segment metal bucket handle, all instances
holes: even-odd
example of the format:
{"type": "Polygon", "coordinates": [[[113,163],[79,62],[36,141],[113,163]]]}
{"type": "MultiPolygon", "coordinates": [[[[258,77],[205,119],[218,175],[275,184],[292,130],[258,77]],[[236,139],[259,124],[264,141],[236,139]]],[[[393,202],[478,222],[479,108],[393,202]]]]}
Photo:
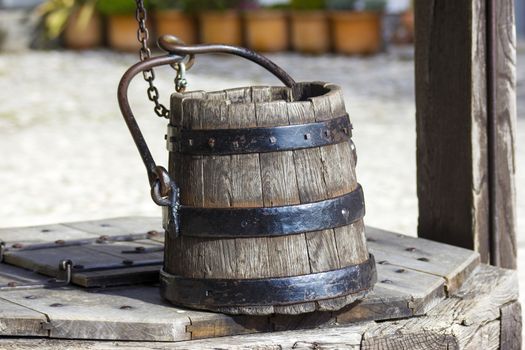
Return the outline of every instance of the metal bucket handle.
{"type": "Polygon", "coordinates": [[[168,171],[163,166],[157,166],[153,158],[129,104],[128,95],[129,84],[134,77],[145,70],[164,65],[170,65],[181,62],[188,56],[199,54],[224,53],[240,56],[258,64],[272,73],[288,87],[292,88],[296,83],[285,71],[267,58],[255,52],[245,48],[219,44],[213,45],[182,45],[175,36],[166,35],[159,38],[159,46],[166,51],[168,55],[149,58],[130,67],[121,78],[118,88],[118,103],[122,114],[146,168],[151,189],[151,195],[154,202],[160,206],[172,206],[175,212],[179,206],[179,188],[169,175],[168,171]]]}

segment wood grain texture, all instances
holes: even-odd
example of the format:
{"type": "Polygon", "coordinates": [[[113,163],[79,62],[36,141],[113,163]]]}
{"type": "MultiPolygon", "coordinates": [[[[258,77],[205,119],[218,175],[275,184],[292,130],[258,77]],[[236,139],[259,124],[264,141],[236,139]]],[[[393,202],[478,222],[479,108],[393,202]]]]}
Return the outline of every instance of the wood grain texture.
{"type": "Polygon", "coordinates": [[[362,349],[498,349],[500,345],[500,308],[504,305],[517,298],[517,276],[515,272],[482,265],[472,277],[459,289],[457,293],[439,304],[423,317],[404,320],[393,323],[378,324],[365,332],[362,349]]]}
{"type": "MultiPolygon", "coordinates": [[[[380,350],[423,349],[518,349],[514,336],[520,333],[519,324],[521,319],[517,302],[517,272],[483,265],[453,294],[422,316],[392,321],[355,323],[345,326],[335,326],[339,322],[323,316],[330,313],[315,313],[298,316],[276,316],[272,321],[265,317],[238,316],[234,318],[224,315],[181,310],[175,316],[166,313],[177,308],[158,308],[158,295],[138,289],[118,289],[106,292],[112,312],[103,315],[99,310],[104,303],[93,304],[92,297],[79,297],[74,295],[78,291],[63,291],[69,293],[66,300],[56,293],[49,295],[49,291],[35,299],[25,299],[20,295],[6,294],[8,298],[20,304],[29,303],[31,308],[49,311],[51,337],[67,335],[66,330],[77,336],[85,337],[90,333],[82,332],[74,326],[84,327],[90,323],[82,324],[65,315],[69,309],[83,310],[70,315],[84,316],[98,324],[98,334],[106,336],[111,328],[114,336],[124,331],[130,332],[136,336],[143,335],[140,322],[148,322],[152,313],[158,313],[153,322],[158,327],[149,334],[150,338],[173,329],[172,336],[189,337],[209,337],[207,339],[184,341],[174,343],[160,342],[143,342],[76,340],[1,338],[0,345],[3,349],[102,349],[109,350],[125,348],[134,349],[152,348],[159,349],[309,349],[376,349],[380,350]],[[240,332],[275,329],[272,333],[230,336],[224,330],[235,328],[240,332]],[[70,303],[61,308],[50,308],[47,303],[57,300],[65,300],[70,303]],[[126,328],[119,324],[125,316],[132,323],[126,328]],[[207,315],[213,315],[218,321],[205,323],[207,315]],[[133,309],[122,310],[118,307],[124,302],[133,309]],[[97,321],[101,316],[113,322],[101,323],[97,321]],[[58,325],[66,327],[61,332],[53,328],[58,325]],[[300,329],[293,331],[278,331],[295,327],[300,329]],[[250,322],[250,327],[238,327],[244,323],[250,322]],[[316,329],[303,329],[309,325],[315,325],[316,329]],[[169,317],[172,324],[171,329],[167,322],[169,317]],[[185,333],[179,333],[181,329],[186,329],[185,333]]],[[[373,293],[379,292],[379,287],[373,293]]]]}
{"type": "Polygon", "coordinates": [[[8,250],[4,255],[4,262],[52,277],[57,277],[60,261],[70,259],[73,263],[73,267],[86,268],[95,265],[112,265],[119,266],[123,260],[130,260],[134,262],[157,260],[159,264],[150,266],[119,268],[96,271],[72,271],[72,284],[88,287],[110,286],[137,283],[149,283],[158,281],[160,267],[163,257],[161,251],[136,254],[122,253],[126,251],[134,251],[139,247],[163,247],[160,243],[147,240],[126,242],[109,242],[100,244],[96,243],[72,246],[57,246],[52,248],[31,250],[8,250]]]}
{"type": "Polygon", "coordinates": [[[445,1],[416,1],[416,85],[419,222],[418,232],[420,236],[480,251],[482,261],[509,268],[516,268],[515,163],[514,159],[516,124],[516,46],[514,8],[514,1],[495,1],[495,28],[493,48],[487,38],[492,37],[486,3],[482,0],[469,2],[445,1]],[[495,51],[494,76],[491,69],[491,49],[495,51]]]}
{"type": "Polygon", "coordinates": [[[374,253],[376,260],[379,264],[391,264],[404,267],[408,267],[415,270],[439,276],[445,279],[445,287],[447,293],[453,293],[462,285],[464,281],[479,264],[480,260],[479,253],[473,251],[428,240],[394,233],[367,226],[367,239],[370,251],[374,253]]]}
{"type": "MultiPolygon", "coordinates": [[[[103,235],[114,236],[112,235],[145,234],[150,231],[154,231],[163,232],[160,220],[154,217],[122,217],[107,219],[96,220],[68,223],[63,223],[65,226],[95,235],[99,236],[103,235]]],[[[72,239],[70,238],[60,238],[63,239],[72,239]]]]}
{"type": "Polygon", "coordinates": [[[12,244],[17,243],[27,244],[44,242],[47,241],[66,240],[79,239],[86,239],[99,237],[96,233],[87,232],[83,230],[60,224],[55,224],[51,225],[24,227],[4,228],[0,229],[0,240],[6,242],[8,247],[12,244]]]}
{"type": "Polygon", "coordinates": [[[43,325],[47,323],[46,315],[42,313],[6,300],[0,299],[0,336],[47,336],[47,331],[43,325]]]}
{"type": "Polygon", "coordinates": [[[517,350],[522,349],[522,312],[520,302],[515,301],[501,307],[501,315],[500,338],[500,350],[517,350]]]}
{"type": "Polygon", "coordinates": [[[131,288],[87,292],[76,288],[49,290],[44,289],[21,291],[5,291],[0,294],[1,298],[38,312],[47,315],[49,337],[58,338],[141,340],[172,341],[176,340],[189,339],[189,334],[185,332],[185,326],[191,323],[185,312],[181,313],[176,309],[162,305],[155,305],[151,299],[142,300],[150,293],[158,298],[158,291],[151,287],[141,287],[143,291],[138,291],[131,288]],[[148,294],[147,288],[151,290],[148,294]]]}
{"type": "Polygon", "coordinates": [[[496,1],[496,63],[495,72],[496,76],[495,87],[496,92],[495,101],[495,112],[496,138],[494,143],[495,171],[494,188],[495,198],[494,210],[495,230],[493,236],[498,245],[494,249],[496,253],[491,264],[507,268],[517,268],[516,225],[516,208],[515,175],[516,170],[515,157],[516,124],[517,120],[516,107],[516,43],[514,5],[514,0],[496,1]]]}
{"type": "MultiPolygon", "coordinates": [[[[339,196],[354,190],[357,186],[354,167],[355,161],[348,142],[329,146],[292,151],[251,154],[197,156],[173,155],[170,162],[178,161],[178,168],[170,167],[174,177],[181,186],[181,203],[191,206],[214,208],[270,207],[314,202],[339,196]]],[[[209,278],[261,278],[294,276],[327,271],[364,262],[369,256],[364,237],[364,223],[360,221],[346,227],[279,237],[249,238],[225,238],[217,239],[184,237],[170,238],[166,248],[166,272],[190,277],[209,278]]],[[[172,99],[173,114],[171,124],[191,129],[232,129],[256,127],[270,127],[322,121],[345,114],[344,101],[339,87],[322,83],[300,83],[294,90],[283,87],[247,87],[207,93],[186,94],[173,94],[172,99]],[[292,102],[292,94],[298,101],[292,102]]],[[[222,313],[264,314],[277,313],[294,314],[322,310],[336,310],[364,296],[366,290],[355,294],[331,300],[284,306],[238,307],[219,308],[222,313]]]]}
{"type": "Polygon", "coordinates": [[[485,8],[483,0],[460,2],[452,0],[436,1],[422,1],[415,1],[416,33],[416,52],[415,56],[416,76],[417,179],[417,189],[419,204],[418,235],[422,237],[479,251],[483,262],[488,262],[490,249],[488,199],[487,124],[485,56],[485,8]]]}

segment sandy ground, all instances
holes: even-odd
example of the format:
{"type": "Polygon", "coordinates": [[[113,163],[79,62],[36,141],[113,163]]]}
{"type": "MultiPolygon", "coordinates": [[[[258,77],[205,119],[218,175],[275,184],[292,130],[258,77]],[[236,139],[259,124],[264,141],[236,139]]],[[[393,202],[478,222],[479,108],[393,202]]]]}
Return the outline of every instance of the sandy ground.
{"type": "MultiPolygon", "coordinates": [[[[34,52],[0,55],[0,227],[29,225],[129,215],[160,215],[160,210],[150,200],[145,171],[118,110],[116,99],[116,86],[125,69],[136,60],[135,56],[98,51],[81,53],[67,52],[34,52]]],[[[270,55],[297,80],[322,80],[340,84],[344,90],[347,107],[355,128],[354,137],[359,157],[358,178],[365,190],[367,209],[366,224],[413,235],[417,232],[417,203],[415,181],[415,120],[413,62],[410,50],[398,50],[368,58],[349,58],[338,56],[307,57],[291,54],[270,55]]],[[[280,84],[277,80],[259,67],[237,58],[199,57],[196,66],[189,73],[190,89],[213,90],[253,84],[280,84]]],[[[521,231],[525,220],[525,153],[522,146],[525,139],[525,50],[521,50],[518,71],[519,81],[518,90],[519,100],[516,161],[517,170],[519,249],[525,253],[525,240],[521,231]]],[[[166,164],[164,137],[166,122],[154,116],[145,94],[145,83],[138,79],[131,86],[131,101],[158,164],[166,164]]],[[[166,102],[173,87],[173,74],[168,68],[157,71],[162,100],[166,102]]],[[[525,260],[520,273],[525,286],[525,260]]]]}

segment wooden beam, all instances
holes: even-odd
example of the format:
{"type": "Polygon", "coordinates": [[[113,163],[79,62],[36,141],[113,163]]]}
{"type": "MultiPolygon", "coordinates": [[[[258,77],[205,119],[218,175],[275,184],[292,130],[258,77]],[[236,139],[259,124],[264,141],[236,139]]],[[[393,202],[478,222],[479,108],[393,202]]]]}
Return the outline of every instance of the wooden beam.
{"type": "Polygon", "coordinates": [[[514,0],[491,0],[494,4],[494,64],[493,87],[494,91],[493,108],[493,140],[489,155],[493,161],[491,175],[491,186],[493,193],[491,200],[493,204],[491,215],[493,222],[491,235],[495,244],[492,250],[491,264],[507,268],[516,268],[517,263],[516,230],[515,160],[516,118],[516,41],[514,10],[514,0]]]}
{"type": "Polygon", "coordinates": [[[514,167],[513,162],[515,122],[515,39],[513,33],[512,0],[497,1],[497,64],[496,97],[491,100],[496,108],[496,136],[493,149],[489,147],[489,129],[491,114],[488,110],[489,95],[487,91],[488,74],[487,69],[487,6],[492,0],[457,1],[453,0],[417,0],[415,4],[416,38],[416,63],[417,190],[419,201],[418,235],[422,237],[479,251],[483,263],[491,262],[491,249],[493,253],[492,263],[506,267],[515,267],[516,252],[515,241],[514,167]],[[495,164],[492,173],[489,160],[492,156],[495,164]]]}

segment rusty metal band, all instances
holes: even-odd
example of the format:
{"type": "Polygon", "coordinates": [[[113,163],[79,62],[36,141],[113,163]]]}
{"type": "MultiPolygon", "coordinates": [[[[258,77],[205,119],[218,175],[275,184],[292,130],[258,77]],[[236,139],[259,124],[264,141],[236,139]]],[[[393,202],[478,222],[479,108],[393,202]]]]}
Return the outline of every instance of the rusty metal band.
{"type": "Polygon", "coordinates": [[[231,306],[254,306],[287,305],[334,298],[369,290],[375,283],[377,279],[374,256],[370,255],[368,260],[360,264],[350,265],[340,269],[330,271],[297,276],[260,279],[213,279],[189,278],[172,275],[161,269],[160,278],[160,285],[161,295],[166,299],[175,304],[191,307],[202,308],[207,308],[231,306]]]}
{"type": "Polygon", "coordinates": [[[274,207],[242,208],[202,208],[181,206],[178,211],[178,215],[181,235],[203,237],[247,237],[278,236],[295,234],[314,231],[318,231],[348,225],[362,218],[365,213],[364,197],[362,188],[359,184],[354,191],[341,196],[317,202],[303,204],[274,207]]]}
{"type": "Polygon", "coordinates": [[[203,155],[220,155],[271,152],[293,150],[317,147],[339,143],[350,140],[352,127],[348,115],[346,114],[340,117],[320,122],[272,127],[266,127],[231,129],[198,130],[180,129],[174,126],[168,126],[168,150],[172,152],[179,152],[184,154],[203,155]]]}

